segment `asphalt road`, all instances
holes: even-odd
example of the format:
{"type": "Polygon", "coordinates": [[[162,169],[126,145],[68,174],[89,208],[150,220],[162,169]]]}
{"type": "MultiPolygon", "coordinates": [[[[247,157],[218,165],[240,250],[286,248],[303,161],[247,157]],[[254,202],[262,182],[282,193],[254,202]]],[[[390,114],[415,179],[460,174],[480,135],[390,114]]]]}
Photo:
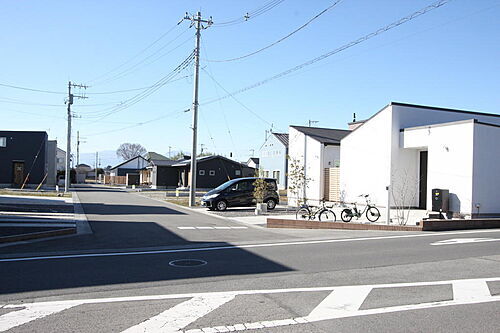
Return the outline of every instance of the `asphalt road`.
{"type": "Polygon", "coordinates": [[[92,229],[92,234],[0,248],[0,331],[10,329],[14,332],[41,331],[45,332],[166,331],[218,332],[255,329],[270,332],[498,332],[500,307],[500,230],[435,233],[419,233],[318,230],[270,230],[205,215],[122,191],[91,188],[79,190],[79,196],[92,229]]]}

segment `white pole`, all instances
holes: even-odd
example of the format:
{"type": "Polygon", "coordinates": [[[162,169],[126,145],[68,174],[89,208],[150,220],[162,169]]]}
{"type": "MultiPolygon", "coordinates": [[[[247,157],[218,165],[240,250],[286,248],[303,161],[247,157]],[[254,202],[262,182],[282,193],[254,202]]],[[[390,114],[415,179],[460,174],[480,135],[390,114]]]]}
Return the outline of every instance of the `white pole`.
{"type": "Polygon", "coordinates": [[[387,192],[387,202],[386,215],[387,213],[386,221],[387,225],[389,225],[391,220],[390,215],[390,193],[391,193],[390,189],[390,185],[388,186],[386,186],[387,192]]]}

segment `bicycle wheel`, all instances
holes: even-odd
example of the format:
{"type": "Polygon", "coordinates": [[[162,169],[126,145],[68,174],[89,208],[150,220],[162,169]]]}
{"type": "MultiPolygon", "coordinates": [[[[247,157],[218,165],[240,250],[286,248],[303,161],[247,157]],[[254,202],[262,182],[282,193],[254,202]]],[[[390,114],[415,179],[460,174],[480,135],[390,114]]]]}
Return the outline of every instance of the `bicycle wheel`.
{"type": "Polygon", "coordinates": [[[328,222],[334,222],[336,221],[336,217],[335,213],[332,210],[326,209],[319,214],[319,221],[328,222]]]}
{"type": "Polygon", "coordinates": [[[366,214],[367,219],[371,222],[374,222],[378,220],[380,216],[380,212],[379,211],[376,207],[372,206],[367,209],[366,214]]]}
{"type": "Polygon", "coordinates": [[[296,219],[299,220],[310,220],[311,217],[310,214],[309,210],[305,208],[300,208],[296,213],[296,219]]]}
{"type": "Polygon", "coordinates": [[[342,210],[341,215],[341,217],[342,221],[346,222],[350,222],[353,216],[352,213],[351,209],[345,208],[347,209],[342,210]]]}

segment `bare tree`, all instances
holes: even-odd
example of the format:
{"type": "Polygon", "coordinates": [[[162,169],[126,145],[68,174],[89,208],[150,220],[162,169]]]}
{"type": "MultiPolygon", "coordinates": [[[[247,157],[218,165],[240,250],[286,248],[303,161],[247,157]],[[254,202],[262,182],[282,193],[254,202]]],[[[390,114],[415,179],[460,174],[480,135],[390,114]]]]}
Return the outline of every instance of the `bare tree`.
{"type": "Polygon", "coordinates": [[[409,175],[408,170],[404,170],[398,174],[398,172],[393,172],[392,178],[390,192],[394,205],[396,212],[396,217],[398,224],[403,225],[407,225],[410,215],[412,203],[414,202],[417,194],[417,189],[420,182],[418,179],[409,175]]]}
{"type": "Polygon", "coordinates": [[[130,159],[139,155],[144,155],[147,151],[143,146],[139,144],[129,143],[122,143],[116,151],[117,156],[122,158],[122,159],[126,160],[130,159]]]}

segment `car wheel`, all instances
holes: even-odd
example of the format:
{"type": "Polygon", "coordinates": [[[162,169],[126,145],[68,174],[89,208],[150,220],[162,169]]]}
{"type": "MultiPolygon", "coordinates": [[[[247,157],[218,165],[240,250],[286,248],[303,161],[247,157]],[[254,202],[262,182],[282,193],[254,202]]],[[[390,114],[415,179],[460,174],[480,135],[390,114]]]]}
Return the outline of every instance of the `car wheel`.
{"type": "Polygon", "coordinates": [[[225,211],[227,208],[227,202],[223,200],[221,200],[216,203],[216,209],[219,211],[225,211]]]}
{"type": "Polygon", "coordinates": [[[276,206],[276,201],[273,199],[269,199],[266,201],[267,207],[268,210],[273,210],[276,206]]]}

